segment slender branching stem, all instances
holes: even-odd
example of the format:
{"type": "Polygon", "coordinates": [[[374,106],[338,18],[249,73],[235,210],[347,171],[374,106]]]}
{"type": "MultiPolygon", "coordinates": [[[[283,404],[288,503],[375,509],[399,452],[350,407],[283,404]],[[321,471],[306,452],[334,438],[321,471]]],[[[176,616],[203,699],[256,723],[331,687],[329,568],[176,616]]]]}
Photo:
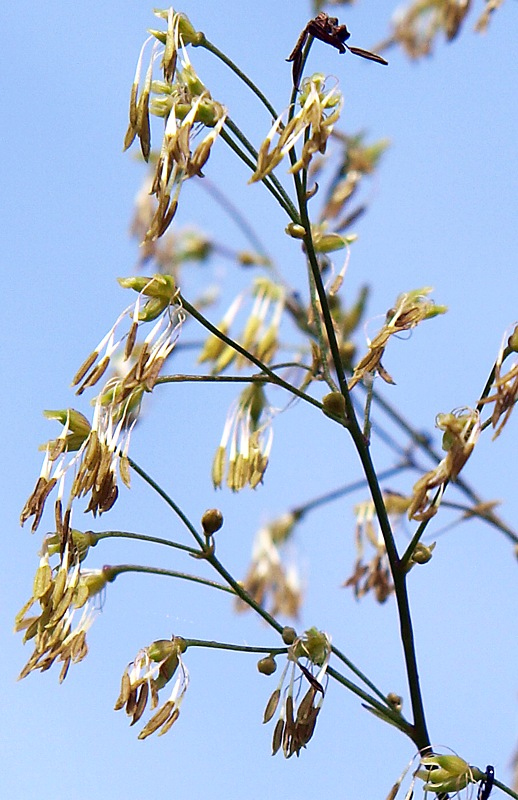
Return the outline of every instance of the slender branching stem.
{"type": "Polygon", "coordinates": [[[200,46],[209,51],[219,59],[247,85],[258,98],[269,112],[273,119],[276,119],[278,115],[268,99],[255,83],[238,66],[232,59],[220,50],[201,33],[202,37],[199,41],[193,42],[193,46],[200,46]]]}
{"type": "Polygon", "coordinates": [[[252,646],[197,639],[183,638],[187,647],[201,647],[209,649],[214,649],[257,654],[268,654],[274,656],[287,654],[289,648],[285,647],[266,647],[252,646]]]}
{"type": "Polygon", "coordinates": [[[104,574],[108,576],[108,581],[114,581],[120,574],[127,573],[137,573],[158,575],[190,581],[229,593],[234,594],[233,590],[229,586],[198,576],[187,573],[155,567],[133,564],[123,564],[112,566],[105,566],[103,569],[104,574]]]}
{"type": "Polygon", "coordinates": [[[205,542],[204,538],[174,500],[168,494],[156,481],[131,458],[127,456],[128,462],[132,469],[161,497],[180,519],[199,545],[201,551],[205,551],[205,542]]]}
{"type": "Polygon", "coordinates": [[[111,531],[94,532],[90,532],[90,536],[95,540],[92,546],[96,545],[98,541],[110,538],[120,538],[133,540],[162,545],[183,551],[192,555],[198,555],[202,551],[165,538],[124,531],[119,531],[109,530],[111,531]]]}
{"type": "Polygon", "coordinates": [[[323,407],[321,403],[312,397],[291,384],[284,380],[260,360],[234,340],[227,336],[211,323],[191,304],[180,294],[179,299],[184,309],[212,334],[230,346],[245,358],[264,372],[271,380],[271,382],[302,399],[321,410],[323,407]]]}

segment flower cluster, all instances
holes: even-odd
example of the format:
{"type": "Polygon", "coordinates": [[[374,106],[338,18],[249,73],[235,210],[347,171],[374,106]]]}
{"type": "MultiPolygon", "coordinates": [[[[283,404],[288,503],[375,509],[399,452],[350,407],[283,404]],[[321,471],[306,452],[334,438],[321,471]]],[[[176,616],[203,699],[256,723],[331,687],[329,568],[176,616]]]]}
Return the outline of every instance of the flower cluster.
{"type": "Polygon", "coordinates": [[[480,405],[494,404],[491,419],[491,423],[495,432],[492,439],[496,439],[500,434],[509,419],[518,397],[518,362],[514,361],[506,372],[502,375],[502,366],[505,356],[510,352],[518,352],[518,325],[507,340],[507,344],[502,343],[495,365],[494,375],[491,389],[493,393],[481,400],[480,405]]]}
{"type": "MultiPolygon", "coordinates": [[[[286,542],[291,538],[294,528],[299,517],[293,513],[287,513],[262,528],[257,532],[253,545],[251,566],[243,582],[244,587],[257,603],[266,608],[274,616],[282,614],[296,619],[302,600],[301,582],[296,564],[292,562],[288,567],[283,563],[281,551],[286,542]]],[[[236,600],[237,611],[249,610],[249,606],[240,600],[236,600]]]]}
{"type": "MultiPolygon", "coordinates": [[[[279,346],[279,330],[285,303],[285,292],[283,287],[266,278],[259,278],[254,281],[250,294],[253,299],[253,304],[242,331],[234,338],[241,346],[257,358],[267,364],[271,362],[279,346]]],[[[239,368],[247,366],[251,363],[233,347],[214,334],[211,334],[206,341],[198,359],[200,363],[212,362],[212,374],[218,374],[232,364],[239,368]]],[[[218,326],[222,334],[228,335],[231,327],[244,303],[248,292],[244,292],[234,299],[218,326]]]]}
{"type": "Polygon", "coordinates": [[[436,514],[445,487],[448,482],[455,480],[473,451],[481,430],[480,417],[479,412],[467,408],[463,408],[447,414],[439,414],[436,419],[436,426],[443,431],[443,449],[448,453],[434,469],[429,471],[418,480],[413,488],[412,498],[408,508],[408,517],[418,521],[429,519],[436,514]],[[436,496],[430,499],[429,492],[434,489],[438,490],[436,496]]]}
{"type": "Polygon", "coordinates": [[[78,559],[73,560],[70,555],[71,550],[66,546],[59,566],[53,569],[49,562],[49,550],[45,541],[42,555],[34,580],[32,596],[16,616],[15,631],[25,631],[23,642],[34,641],[34,650],[18,678],[26,677],[32,671],[47,671],[55,661],[62,663],[60,682],[64,680],[71,664],[83,660],[87,654],[86,634],[93,621],[95,614],[92,603],[87,602],[105,587],[109,577],[101,571],[80,572],[78,559]],[[32,609],[35,604],[39,604],[39,613],[35,614],[32,609]],[[77,620],[77,611],[83,609],[81,616],[77,620]]]}
{"type": "Polygon", "coordinates": [[[226,483],[232,491],[237,492],[246,487],[255,488],[262,482],[267,467],[273,439],[272,418],[273,412],[267,401],[263,386],[259,383],[252,383],[241,394],[229,411],[220,443],[216,451],[212,468],[212,479],[215,488],[221,488],[226,471],[226,483]],[[229,451],[227,457],[227,446],[229,451]]]}
{"type": "Polygon", "coordinates": [[[372,341],[368,342],[368,351],[355,368],[349,383],[350,390],[367,375],[377,373],[388,383],[395,383],[391,377],[381,364],[381,360],[390,337],[401,332],[411,330],[424,320],[432,318],[446,312],[446,307],[437,305],[426,297],[433,289],[427,287],[402,294],[398,298],[394,307],[387,312],[385,324],[372,341]]]}
{"type": "MultiPolygon", "coordinates": [[[[374,522],[376,515],[374,504],[372,499],[355,505],[356,524],[355,535],[357,556],[353,573],[344,583],[345,587],[352,587],[356,598],[359,599],[372,590],[378,603],[384,603],[394,590],[384,541],[379,525],[375,526],[374,522]],[[374,554],[368,563],[364,564],[364,552],[366,542],[374,549],[374,554]]],[[[388,516],[393,523],[397,523],[407,511],[411,499],[393,492],[384,492],[383,497],[388,516]]]]}
{"type": "Polygon", "coordinates": [[[86,360],[72,381],[80,394],[100,381],[119,352],[123,351],[121,374],[112,376],[104,385],[96,399],[91,423],[78,411],[71,409],[46,412],[46,416],[60,422],[64,428],[58,438],[47,443],[43,464],[36,486],[21,512],[21,523],[34,516],[32,531],[37,530],[48,496],[58,484],[58,502],[63,498],[65,475],[73,467],[74,476],[64,517],[69,524],[73,499],[90,495],[87,510],[96,515],[108,511],[116,501],[118,494],[117,471],[125,485],[129,486],[129,469],[127,455],[132,427],[136,422],[143,394],[153,389],[163,365],[174,347],[185,314],[177,303],[177,290],[170,276],[119,279],[122,286],[138,291],[137,301],[120,315],[116,323],[86,360]],[[141,344],[136,344],[139,327],[158,318],[157,322],[141,344]],[[129,331],[116,339],[116,333],[120,324],[128,318],[130,322],[129,331]]]}
{"type": "Polygon", "coordinates": [[[150,193],[156,197],[156,207],[144,237],[144,244],[155,242],[168,228],[176,212],[182,182],[195,175],[202,176],[202,170],[210,155],[211,148],[225,124],[226,112],[222,105],[212,99],[211,95],[196,73],[188,57],[185,45],[200,42],[204,35],[195,31],[186,16],[170,9],[155,13],[167,21],[167,32],[151,31],[155,40],[145,78],[141,87],[141,75],[143,58],[149,39],[145,43],[140,54],[130,96],[129,125],[124,142],[124,149],[129,148],[137,136],[140,141],[142,153],[146,161],[151,157],[150,113],[165,120],[165,128],[159,155],[156,159],[150,193]],[[161,63],[163,80],[153,80],[153,70],[159,41],[164,45],[161,63]],[[208,132],[192,152],[191,147],[194,137],[200,126],[207,128],[208,132]],[[179,70],[178,61],[180,47],[182,51],[179,70]]]}
{"type": "Polygon", "coordinates": [[[430,54],[436,37],[439,32],[443,31],[446,37],[450,41],[456,37],[470,8],[471,0],[436,0],[432,2],[420,0],[415,0],[411,5],[398,13],[394,19],[393,39],[400,43],[406,53],[412,58],[418,58],[430,54]]]}
{"type": "MultiPolygon", "coordinates": [[[[331,653],[331,643],[328,635],[312,627],[302,635],[292,637],[284,636],[286,643],[291,642],[288,652],[288,660],[277,687],[269,698],[262,722],[267,723],[274,717],[280,705],[279,715],[273,732],[272,749],[274,755],[281,749],[286,758],[290,758],[294,753],[298,756],[301,749],[307,745],[313,735],[325,692],[324,682],[331,653]],[[302,698],[298,698],[305,681],[309,684],[302,698]],[[290,669],[290,675],[287,686],[283,691],[286,675],[290,669]]],[[[295,632],[290,628],[285,628],[286,633],[295,632]]]]}
{"type": "Polygon", "coordinates": [[[137,723],[143,715],[149,702],[151,710],[157,709],[159,699],[159,692],[177,675],[171,692],[168,698],[151,717],[140,732],[138,738],[142,740],[159,730],[158,736],[165,734],[179,717],[181,705],[189,684],[189,673],[181,657],[186,649],[186,642],[180,637],[174,637],[170,640],[158,640],[139,652],[122,676],[120,693],[114,707],[115,711],[125,708],[127,715],[132,718],[131,725],[137,723]]]}
{"type": "Polygon", "coordinates": [[[289,172],[296,173],[308,167],[315,152],[324,153],[335,123],[339,118],[343,101],[341,94],[336,87],[326,92],[324,75],[317,73],[303,82],[299,99],[301,108],[284,124],[285,112],[276,119],[258,151],[257,167],[249,182],[253,183],[262,180],[273,171],[303,135],[304,143],[300,157],[290,168],[289,172]],[[272,145],[274,138],[278,137],[274,145],[272,145]]]}

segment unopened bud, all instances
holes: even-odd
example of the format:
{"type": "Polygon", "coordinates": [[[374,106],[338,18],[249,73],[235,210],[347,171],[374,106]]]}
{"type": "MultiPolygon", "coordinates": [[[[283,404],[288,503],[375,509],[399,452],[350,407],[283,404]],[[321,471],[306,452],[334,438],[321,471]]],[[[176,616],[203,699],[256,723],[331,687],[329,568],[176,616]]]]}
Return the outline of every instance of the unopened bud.
{"type": "Polygon", "coordinates": [[[331,392],[323,397],[322,401],[323,405],[323,410],[326,415],[330,415],[334,417],[345,418],[345,409],[346,409],[344,396],[339,392],[331,392]]]}
{"type": "Polygon", "coordinates": [[[395,711],[400,712],[402,708],[403,702],[402,697],[391,691],[387,696],[387,701],[390,705],[395,711]]]}
{"type": "Polygon", "coordinates": [[[289,223],[285,230],[286,233],[293,238],[299,239],[303,239],[306,235],[306,230],[302,225],[294,223],[289,223]]]}
{"type": "Polygon", "coordinates": [[[271,675],[276,671],[277,667],[274,657],[270,655],[259,660],[257,664],[258,671],[262,674],[267,675],[271,675]]]}
{"type": "Polygon", "coordinates": [[[282,631],[282,636],[283,642],[287,645],[292,645],[297,637],[297,634],[294,628],[290,626],[285,626],[282,631]]]}
{"type": "Polygon", "coordinates": [[[431,560],[433,551],[435,547],[436,543],[435,542],[428,546],[425,545],[419,542],[416,546],[412,554],[411,560],[415,563],[420,564],[426,564],[431,560]]]}
{"type": "Polygon", "coordinates": [[[518,325],[514,328],[513,332],[509,338],[507,343],[509,348],[515,352],[518,352],[518,325]]]}
{"type": "Polygon", "coordinates": [[[147,649],[147,653],[150,659],[155,662],[160,662],[167,658],[177,650],[176,646],[171,638],[166,640],[155,640],[147,649]]]}
{"type": "Polygon", "coordinates": [[[223,524],[223,517],[222,513],[219,509],[214,508],[206,510],[203,515],[201,521],[204,533],[209,536],[220,530],[223,524]]]}

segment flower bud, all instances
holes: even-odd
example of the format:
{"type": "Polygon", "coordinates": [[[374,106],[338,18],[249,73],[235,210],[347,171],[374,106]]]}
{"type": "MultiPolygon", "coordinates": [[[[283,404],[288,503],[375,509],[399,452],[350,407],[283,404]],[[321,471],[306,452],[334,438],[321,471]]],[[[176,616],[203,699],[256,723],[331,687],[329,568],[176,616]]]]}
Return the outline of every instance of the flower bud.
{"type": "Polygon", "coordinates": [[[209,536],[220,530],[223,524],[223,517],[222,513],[219,509],[214,508],[206,510],[201,518],[201,522],[205,535],[209,536]]]}
{"type": "Polygon", "coordinates": [[[429,562],[432,557],[432,553],[434,549],[436,544],[435,542],[428,546],[425,545],[419,542],[416,546],[412,554],[411,559],[413,563],[421,564],[425,564],[429,562]]]}
{"type": "Polygon", "coordinates": [[[513,332],[509,338],[507,343],[509,348],[514,352],[518,352],[518,325],[514,328],[513,332]]]}
{"type": "Polygon", "coordinates": [[[168,639],[166,640],[155,640],[147,649],[147,653],[150,659],[155,662],[160,662],[166,659],[177,650],[177,648],[173,640],[168,639]]]}
{"type": "Polygon", "coordinates": [[[331,392],[323,397],[322,401],[323,405],[323,410],[326,415],[330,415],[334,417],[338,417],[345,420],[345,397],[339,392],[331,392]]]}
{"type": "Polygon", "coordinates": [[[274,657],[270,655],[259,660],[257,664],[257,668],[260,673],[266,675],[271,675],[276,671],[277,667],[274,657]]]}
{"type": "Polygon", "coordinates": [[[302,225],[298,224],[291,222],[293,223],[289,223],[285,230],[286,233],[293,238],[299,239],[303,239],[306,234],[306,230],[302,225]]]}
{"type": "Polygon", "coordinates": [[[290,626],[285,626],[282,631],[282,636],[283,642],[287,645],[292,645],[297,637],[296,632],[294,628],[290,626]]]}
{"type": "Polygon", "coordinates": [[[402,697],[391,691],[387,696],[387,700],[390,705],[395,711],[400,712],[402,708],[403,702],[402,697]]]}

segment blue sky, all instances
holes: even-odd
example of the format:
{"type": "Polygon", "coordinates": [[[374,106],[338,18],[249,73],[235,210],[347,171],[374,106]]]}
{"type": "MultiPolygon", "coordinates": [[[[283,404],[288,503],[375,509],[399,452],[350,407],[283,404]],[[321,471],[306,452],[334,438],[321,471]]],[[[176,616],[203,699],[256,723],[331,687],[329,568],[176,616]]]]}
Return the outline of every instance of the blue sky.
{"type": "MultiPolygon", "coordinates": [[[[192,680],[179,723],[166,737],[139,742],[123,716],[112,711],[122,671],[141,646],[170,634],[276,646],[272,633],[248,615],[234,616],[226,596],[163,579],[123,576],[110,588],[89,638],[90,653],[59,688],[54,670],[14,682],[29,654],[11,633],[13,617],[30,593],[41,535],[18,529],[19,512],[40,470],[39,444],[56,433],[40,411],[76,404],[69,386],[73,374],[128,301],[114,279],[133,271],[138,251],[127,235],[133,200],[144,172],[131,153],[121,154],[131,79],[146,28],[154,24],[151,6],[136,1],[70,5],[51,1],[29,10],[9,5],[0,11],[4,41],[0,54],[4,90],[1,108],[4,154],[1,164],[4,283],[3,431],[4,463],[1,510],[6,548],[2,564],[2,678],[3,704],[1,789],[10,800],[131,796],[181,793],[191,798],[322,795],[383,797],[413,754],[407,741],[369,716],[352,696],[330,686],[314,739],[298,760],[270,756],[271,728],[261,725],[263,707],[276,682],[257,674],[254,657],[192,650],[187,655],[192,680]]],[[[392,51],[387,69],[319,45],[312,50],[310,68],[338,76],[345,100],[341,127],[350,133],[364,129],[372,139],[388,137],[392,143],[369,190],[371,209],[358,224],[348,275],[351,294],[364,281],[373,285],[368,317],[383,314],[400,292],[428,285],[450,313],[422,326],[409,339],[394,342],[384,365],[398,382],[385,394],[418,428],[431,430],[436,413],[476,402],[506,329],[516,321],[517,181],[516,3],[508,2],[495,16],[487,36],[473,34],[473,13],[459,39],[417,64],[392,51]]],[[[433,743],[452,747],[473,764],[493,763],[498,776],[507,781],[517,736],[516,559],[509,541],[490,528],[474,521],[439,537],[433,561],[410,580],[425,700],[433,743]]],[[[264,486],[252,493],[213,495],[209,466],[233,392],[182,386],[153,395],[146,419],[132,442],[132,456],[164,483],[194,520],[212,504],[222,507],[226,521],[217,550],[240,577],[245,572],[254,530],[293,504],[360,476],[355,456],[347,441],[339,449],[324,419],[310,419],[300,404],[278,420],[274,450],[264,486]]],[[[378,607],[369,596],[358,604],[340,585],[353,568],[354,503],[363,498],[361,493],[306,519],[295,541],[307,572],[307,602],[298,628],[318,625],[386,690],[407,694],[393,601],[378,607]]],[[[284,60],[311,13],[308,4],[186,2],[180,9],[259,83],[278,109],[290,99],[290,69],[284,60]]],[[[304,270],[299,251],[282,235],[286,222],[260,186],[246,187],[246,170],[236,167],[221,145],[205,169],[267,233],[293,283],[304,270]]],[[[518,513],[516,486],[516,423],[513,418],[499,441],[484,436],[464,474],[486,498],[503,500],[502,515],[513,525],[518,513]]],[[[109,516],[84,525],[180,536],[178,523],[136,479],[109,516]]],[[[205,53],[191,50],[191,59],[213,93],[258,143],[271,124],[252,98],[205,53]]],[[[217,239],[244,246],[239,234],[199,188],[186,186],[176,224],[194,222],[217,239]]],[[[384,37],[393,2],[362,0],[340,14],[352,32],[351,43],[367,48],[384,37]]],[[[114,543],[92,552],[91,566],[130,561],[177,566],[157,549],[114,543]]],[[[232,269],[223,260],[196,277],[199,286],[221,274],[232,282],[232,269]]],[[[388,464],[387,453],[375,443],[372,450],[380,466],[388,464]]]]}

